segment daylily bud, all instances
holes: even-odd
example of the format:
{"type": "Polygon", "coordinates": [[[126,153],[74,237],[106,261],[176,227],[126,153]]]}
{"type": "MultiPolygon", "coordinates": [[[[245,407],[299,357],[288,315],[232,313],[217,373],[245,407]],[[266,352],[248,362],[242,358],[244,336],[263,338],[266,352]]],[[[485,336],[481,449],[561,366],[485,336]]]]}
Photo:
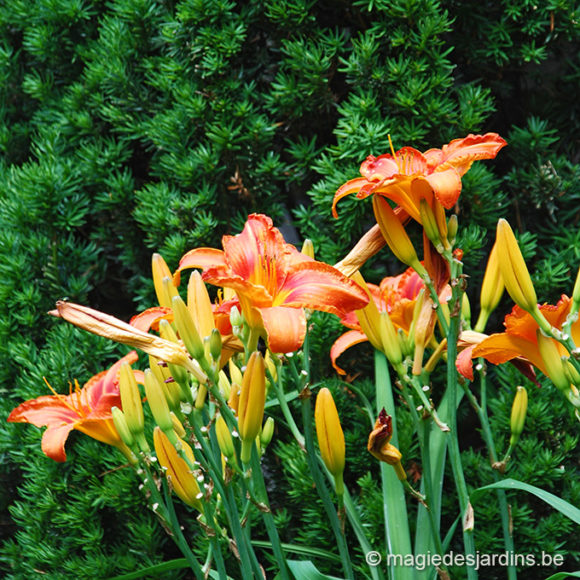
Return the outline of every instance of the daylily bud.
{"type": "Polygon", "coordinates": [[[357,272],[350,277],[354,281],[366,292],[369,297],[369,302],[365,307],[354,312],[356,316],[363,332],[367,337],[372,346],[377,350],[382,351],[383,347],[380,331],[380,314],[374,300],[371,295],[370,291],[360,272],[357,272]]]}
{"type": "Polygon", "coordinates": [[[265,399],[265,365],[263,357],[259,351],[255,351],[251,355],[244,373],[241,388],[238,412],[238,431],[242,442],[241,459],[244,464],[250,462],[252,446],[262,427],[265,399]]]}
{"type": "Polygon", "coordinates": [[[528,401],[528,396],[527,391],[523,386],[518,386],[517,389],[512,406],[510,424],[511,430],[510,447],[516,444],[519,439],[523,429],[527,411],[528,401]]]}
{"type": "Polygon", "coordinates": [[[315,423],[320,452],[323,461],[330,472],[334,476],[336,491],[339,496],[344,492],[343,475],[345,463],[345,443],[344,436],[337,410],[331,393],[328,388],[322,387],[319,392],[316,399],[315,410],[315,423]]]}
{"type": "Polygon", "coordinates": [[[272,417],[268,417],[262,429],[260,436],[260,440],[263,451],[268,446],[273,436],[274,432],[275,422],[272,417]]]}
{"type": "Polygon", "coordinates": [[[572,298],[572,303],[570,313],[577,313],[580,308],[580,268],[579,268],[576,279],[573,291],[572,298]]]}
{"type": "Polygon", "coordinates": [[[240,385],[236,383],[231,383],[230,395],[228,399],[228,405],[234,412],[236,415],[238,412],[241,389],[240,385]]]}
{"type": "Polygon", "coordinates": [[[390,440],[392,436],[392,417],[387,414],[384,407],[379,414],[374,427],[369,436],[367,447],[368,451],[376,458],[381,461],[392,465],[395,469],[398,479],[402,481],[406,479],[406,474],[401,464],[402,454],[394,445],[390,444],[390,440]]]}
{"type": "Polygon", "coordinates": [[[174,412],[170,412],[171,417],[174,431],[179,438],[183,438],[186,436],[186,432],[184,427],[183,425],[177,416],[174,412]]]}
{"type": "Polygon", "coordinates": [[[471,309],[469,300],[468,296],[465,291],[462,296],[461,313],[462,319],[465,323],[464,328],[470,328],[471,322],[471,309]]]}
{"type": "Polygon", "coordinates": [[[580,387],[580,373],[567,359],[564,363],[564,370],[568,379],[571,383],[577,387],[580,387]]]}
{"type": "Polygon", "coordinates": [[[178,383],[172,377],[167,366],[160,365],[158,360],[155,357],[149,356],[149,365],[153,373],[162,387],[170,408],[170,409],[175,410],[179,409],[182,399],[182,392],[178,383]]]}
{"type": "Polygon", "coordinates": [[[490,314],[494,311],[501,300],[505,287],[500,268],[499,262],[506,257],[500,257],[498,247],[497,241],[492,248],[488,260],[481,288],[480,301],[481,310],[474,330],[478,332],[483,332],[490,314]]]}
{"type": "Polygon", "coordinates": [[[230,311],[230,322],[233,328],[234,327],[238,327],[242,326],[243,322],[243,317],[239,310],[236,306],[233,306],[230,311]]]}
{"type": "Polygon", "coordinates": [[[221,356],[222,346],[222,338],[220,332],[214,328],[211,332],[209,342],[209,349],[211,357],[215,361],[219,361],[221,356]]]}
{"type": "Polygon", "coordinates": [[[115,406],[111,408],[111,413],[115,427],[115,428],[121,439],[130,449],[135,445],[135,440],[131,432],[127,423],[126,418],[122,410],[115,406]]]}
{"type": "MultiPolygon", "coordinates": [[[[156,427],[154,430],[154,445],[158,460],[160,465],[165,469],[167,478],[173,490],[183,502],[203,513],[203,505],[200,499],[203,497],[195,476],[186,462],[179,455],[175,447],[160,428],[156,427]]],[[[193,464],[195,460],[193,452],[191,448],[186,442],[179,440],[182,449],[191,464],[193,464]]]]}
{"type": "Polygon", "coordinates": [[[432,208],[424,198],[420,200],[420,216],[424,231],[428,238],[433,244],[438,252],[443,253],[444,249],[440,235],[439,229],[432,208]]]}
{"type": "Polygon", "coordinates": [[[185,346],[194,359],[200,360],[204,358],[205,352],[204,346],[190,313],[180,296],[174,296],[172,300],[172,307],[174,315],[174,321],[177,327],[180,336],[185,346]]]}
{"type": "Polygon", "coordinates": [[[539,328],[536,332],[538,348],[545,366],[546,374],[557,388],[564,392],[568,391],[570,387],[570,382],[567,377],[565,372],[563,362],[557,344],[555,340],[545,336],[539,328]]]}
{"type": "Polygon", "coordinates": [[[121,365],[119,377],[119,389],[123,411],[127,425],[133,435],[143,433],[144,429],[144,417],[141,396],[137,382],[130,364],[125,362],[121,365]]]}
{"type": "Polygon", "coordinates": [[[400,220],[388,202],[381,195],[373,195],[373,206],[376,219],[378,224],[385,239],[391,250],[400,261],[412,267],[422,277],[427,276],[427,272],[419,260],[415,250],[400,220]]]}
{"type": "Polygon", "coordinates": [[[175,296],[175,288],[173,288],[173,292],[169,291],[164,285],[163,280],[166,279],[172,280],[172,275],[165,261],[160,254],[154,253],[152,257],[152,270],[154,286],[158,302],[162,307],[171,308],[171,299],[174,294],[175,296]]]}
{"type": "Polygon", "coordinates": [[[390,362],[396,368],[400,365],[403,359],[400,343],[397,331],[394,326],[388,313],[385,311],[380,313],[380,332],[382,344],[382,349],[390,362]]]}
{"type": "Polygon", "coordinates": [[[240,368],[230,359],[228,366],[230,374],[231,383],[237,383],[239,386],[242,382],[243,377],[240,368]]]}
{"type": "Polygon", "coordinates": [[[514,302],[527,312],[535,314],[538,309],[536,293],[529,273],[516,239],[508,222],[504,219],[500,219],[498,223],[496,244],[498,255],[499,269],[507,290],[514,302]]]}
{"type": "Polygon", "coordinates": [[[143,452],[148,453],[150,449],[148,444],[144,435],[144,418],[141,394],[133,371],[131,367],[128,363],[122,363],[119,376],[119,388],[124,417],[126,424],[139,447],[143,452]]]}
{"type": "Polygon", "coordinates": [[[219,378],[218,387],[220,392],[226,400],[229,398],[231,390],[231,386],[227,376],[223,370],[220,370],[219,374],[219,378]]]}
{"type": "Polygon", "coordinates": [[[414,357],[414,362],[412,371],[414,375],[420,375],[422,371],[424,351],[426,346],[432,337],[436,319],[436,314],[433,308],[433,302],[430,297],[423,296],[423,305],[420,310],[414,326],[414,333],[413,337],[415,346],[414,357]]]}
{"type": "Polygon", "coordinates": [[[235,456],[235,449],[230,430],[226,422],[220,414],[215,421],[215,428],[218,444],[222,454],[229,459],[235,456]]]}
{"type": "Polygon", "coordinates": [[[301,253],[313,259],[314,259],[315,255],[313,243],[310,239],[305,239],[301,250],[301,253]]]}
{"type": "Polygon", "coordinates": [[[276,381],[278,377],[277,374],[277,367],[272,355],[269,350],[267,351],[265,356],[265,360],[266,366],[273,380],[276,381]]]}
{"type": "Polygon", "coordinates": [[[435,200],[433,207],[433,211],[439,234],[439,238],[445,249],[450,249],[451,246],[448,240],[448,228],[446,216],[445,209],[442,204],[435,200]]]}
{"type": "Polygon", "coordinates": [[[194,271],[190,277],[187,290],[187,307],[200,337],[204,338],[210,335],[215,328],[215,323],[211,300],[205,284],[202,279],[201,275],[198,271],[194,271]]]}
{"type": "Polygon", "coordinates": [[[173,421],[171,417],[170,410],[161,385],[157,380],[151,369],[146,369],[144,373],[145,379],[145,390],[148,403],[157,424],[165,434],[169,432],[173,433],[173,421]]]}
{"type": "Polygon", "coordinates": [[[447,237],[450,244],[453,245],[455,241],[458,229],[458,219],[456,214],[452,214],[449,218],[447,225],[447,237]]]}

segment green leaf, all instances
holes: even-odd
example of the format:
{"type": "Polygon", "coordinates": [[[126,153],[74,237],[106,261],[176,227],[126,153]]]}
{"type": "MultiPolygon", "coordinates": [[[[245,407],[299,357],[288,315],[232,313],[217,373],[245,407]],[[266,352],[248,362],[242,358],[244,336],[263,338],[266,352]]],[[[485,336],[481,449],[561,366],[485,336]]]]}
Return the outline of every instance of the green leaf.
{"type": "Polygon", "coordinates": [[[149,575],[156,575],[162,572],[184,568],[188,568],[189,564],[185,558],[175,559],[130,573],[110,578],[108,580],[132,580],[142,578],[149,575]]]}
{"type": "Polygon", "coordinates": [[[571,504],[551,493],[526,483],[509,478],[477,489],[472,493],[476,494],[487,489],[517,489],[529,492],[535,495],[569,518],[576,523],[580,525],[580,510],[571,504]]]}
{"type": "Polygon", "coordinates": [[[295,578],[298,580],[340,580],[339,578],[326,575],[320,572],[311,561],[305,561],[287,560],[287,564],[295,578]]]}
{"type": "MultiPolygon", "coordinates": [[[[340,562],[340,558],[337,554],[321,549],[310,546],[302,546],[297,544],[281,543],[282,549],[286,552],[313,557],[322,558],[340,562]]],[[[255,540],[250,541],[254,546],[262,548],[271,548],[271,544],[269,541],[255,540]]]]}
{"type": "Polygon", "coordinates": [[[567,578],[574,577],[579,577],[580,579],[580,571],[575,571],[577,572],[559,572],[545,579],[548,580],[566,580],[567,578]]]}

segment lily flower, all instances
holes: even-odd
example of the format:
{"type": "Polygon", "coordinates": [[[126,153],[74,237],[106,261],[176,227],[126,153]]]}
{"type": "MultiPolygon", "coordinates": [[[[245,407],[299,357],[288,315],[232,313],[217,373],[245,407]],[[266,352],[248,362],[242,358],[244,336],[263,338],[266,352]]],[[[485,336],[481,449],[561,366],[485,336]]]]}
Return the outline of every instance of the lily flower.
{"type": "MultiPolygon", "coordinates": [[[[121,399],[119,391],[119,379],[121,368],[124,362],[133,363],[138,359],[136,352],[132,351],[108,369],[94,376],[81,388],[75,379],[75,390],[66,395],[58,394],[41,396],[23,403],[12,411],[7,420],[11,422],[27,422],[39,427],[47,427],[42,437],[41,450],[50,458],[58,462],[66,461],[65,443],[72,429],[82,432],[97,440],[119,448],[129,460],[134,455],[122,441],[114,425],[111,408],[116,407],[121,408],[121,399]]],[[[139,372],[135,371],[137,380],[142,381],[139,372]]]]}
{"type": "Polygon", "coordinates": [[[202,278],[205,282],[235,290],[246,323],[260,334],[266,336],[270,350],[276,353],[294,352],[302,345],[306,330],[306,317],[303,308],[326,311],[341,316],[350,311],[364,307],[368,301],[366,294],[358,285],[331,266],[311,259],[286,242],[278,229],[274,227],[270,218],[264,215],[252,214],[248,218],[242,233],[235,236],[224,236],[222,242],[224,249],[200,248],[192,250],[183,256],[175,275],[175,283],[179,284],[180,273],[187,268],[203,268],[202,278]]]}
{"type": "Polygon", "coordinates": [[[358,198],[363,199],[372,194],[379,194],[392,200],[413,219],[421,224],[420,202],[423,197],[432,208],[435,202],[439,203],[446,209],[451,209],[458,200],[461,190],[461,178],[476,160],[494,158],[507,142],[495,133],[488,133],[484,135],[469,135],[462,139],[456,139],[439,149],[430,149],[423,153],[411,147],[404,147],[396,152],[375,157],[371,155],[362,163],[360,170],[362,177],[350,180],[338,189],[334,197],[332,209],[334,217],[337,217],[336,206],[339,200],[346,196],[356,192],[358,198]]]}
{"type": "Polygon", "coordinates": [[[364,309],[349,313],[340,320],[346,327],[351,329],[336,340],[332,346],[330,354],[332,365],[339,374],[347,374],[344,370],[338,366],[336,361],[340,355],[348,349],[357,344],[368,341],[378,350],[382,350],[383,346],[380,327],[380,314],[387,312],[394,326],[408,333],[412,323],[415,303],[419,293],[425,286],[419,275],[412,268],[408,268],[403,274],[393,277],[387,277],[382,280],[379,286],[372,284],[366,284],[372,301],[364,309]]]}
{"type": "MultiPolygon", "coordinates": [[[[558,342],[542,335],[537,321],[529,313],[519,306],[515,305],[511,313],[505,317],[504,324],[506,331],[502,333],[497,333],[478,341],[471,351],[471,358],[482,357],[494,364],[501,364],[508,361],[513,362],[527,376],[533,380],[529,368],[530,363],[548,377],[552,377],[554,373],[546,359],[545,345],[539,344],[538,335],[547,342],[560,363],[560,357],[569,357],[570,353],[558,342]]],[[[553,328],[561,330],[569,314],[572,302],[569,297],[563,295],[556,305],[543,304],[538,307],[539,311],[553,328]]],[[[576,407],[580,407],[580,398],[574,389],[562,384],[555,383],[564,394],[576,407]]],[[[571,326],[570,331],[571,338],[576,345],[580,344],[580,320],[576,320],[571,326]]],[[[465,376],[472,379],[472,373],[467,360],[463,360],[458,366],[459,371],[465,376]]],[[[469,353],[460,358],[466,359],[469,353]]]]}

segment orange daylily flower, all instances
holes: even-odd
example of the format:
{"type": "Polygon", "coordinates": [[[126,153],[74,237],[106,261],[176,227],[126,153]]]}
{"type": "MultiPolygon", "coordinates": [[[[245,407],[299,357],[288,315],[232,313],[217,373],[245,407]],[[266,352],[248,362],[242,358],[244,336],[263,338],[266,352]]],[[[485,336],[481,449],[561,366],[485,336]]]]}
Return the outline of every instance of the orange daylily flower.
{"type": "Polygon", "coordinates": [[[175,276],[175,281],[178,285],[181,271],[188,268],[203,268],[202,280],[215,285],[233,289],[236,293],[247,324],[267,337],[270,350],[278,353],[293,352],[302,345],[306,330],[306,317],[303,308],[320,310],[343,316],[349,311],[362,308],[368,301],[366,294],[357,284],[329,265],[313,260],[284,241],[282,234],[274,227],[270,218],[264,215],[252,214],[248,218],[242,233],[235,236],[224,236],[222,242],[224,249],[200,248],[192,250],[183,256],[175,276]]]}
{"type": "MultiPolygon", "coordinates": [[[[371,296],[379,313],[388,312],[393,324],[407,333],[412,323],[415,301],[420,291],[425,287],[424,283],[416,272],[412,268],[408,268],[403,274],[397,276],[384,278],[379,285],[367,284],[371,296]]],[[[354,345],[370,340],[374,347],[381,349],[379,340],[380,332],[379,328],[374,329],[375,338],[368,336],[364,333],[356,313],[352,311],[342,318],[341,322],[350,330],[338,338],[332,346],[330,354],[332,365],[339,374],[346,374],[344,370],[339,367],[336,362],[339,356],[354,345]]],[[[369,325],[373,323],[369,320],[369,325]]]]}
{"type": "Polygon", "coordinates": [[[339,188],[334,197],[332,209],[334,217],[337,217],[336,207],[338,200],[357,191],[357,198],[363,199],[374,193],[382,195],[392,200],[413,219],[421,224],[420,207],[420,200],[425,199],[432,208],[437,202],[447,209],[452,208],[458,200],[461,190],[461,178],[476,160],[494,158],[502,147],[506,146],[506,141],[494,132],[483,135],[469,135],[462,139],[456,139],[439,149],[430,149],[424,153],[410,147],[404,147],[395,153],[382,155],[378,157],[370,156],[362,163],[360,170],[362,177],[350,180],[339,188]]]}
{"type": "MultiPolygon", "coordinates": [[[[473,374],[469,359],[481,357],[494,364],[501,364],[508,361],[514,362],[523,373],[533,380],[533,376],[529,369],[529,363],[539,369],[543,374],[548,375],[547,370],[538,345],[537,332],[539,328],[538,324],[531,315],[515,304],[510,314],[505,317],[504,324],[506,331],[488,336],[480,335],[474,340],[466,339],[472,344],[458,356],[458,370],[465,376],[473,381],[473,374]]],[[[556,305],[543,304],[539,306],[539,310],[550,324],[557,329],[561,329],[569,313],[572,301],[569,297],[563,295],[556,305]]],[[[571,331],[571,336],[575,344],[580,344],[580,319],[572,324],[571,331]]],[[[563,346],[554,341],[561,355],[570,356],[563,346]]]]}
{"type": "MultiPolygon", "coordinates": [[[[133,363],[138,359],[136,351],[132,351],[108,369],[92,377],[81,389],[75,380],[75,390],[68,395],[57,394],[43,396],[24,402],[12,411],[7,420],[11,422],[27,422],[39,427],[47,426],[42,438],[42,451],[49,457],[58,462],[66,461],[65,444],[70,432],[74,429],[82,432],[99,441],[118,447],[127,457],[131,457],[131,452],[122,441],[116,430],[112,417],[111,407],[121,408],[121,401],[118,384],[121,366],[124,362],[133,363]]],[[[143,381],[141,371],[134,371],[139,381],[143,381]]]]}
{"type": "MultiPolygon", "coordinates": [[[[539,327],[531,315],[516,305],[505,318],[504,323],[507,332],[490,335],[473,349],[473,357],[482,357],[495,364],[500,364],[518,357],[525,358],[543,373],[547,374],[538,346],[536,333],[539,327]]],[[[539,310],[553,327],[561,329],[568,315],[572,300],[564,294],[556,305],[546,304],[539,306],[539,310]]],[[[571,331],[572,338],[576,344],[580,344],[580,319],[572,324],[571,331]]],[[[562,355],[569,355],[563,346],[558,345],[562,355]]]]}

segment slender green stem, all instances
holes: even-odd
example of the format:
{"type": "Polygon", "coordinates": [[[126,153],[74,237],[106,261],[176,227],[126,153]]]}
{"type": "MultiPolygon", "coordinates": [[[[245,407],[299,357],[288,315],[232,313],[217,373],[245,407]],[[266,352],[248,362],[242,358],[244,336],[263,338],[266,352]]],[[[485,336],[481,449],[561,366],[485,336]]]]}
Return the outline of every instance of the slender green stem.
{"type": "MultiPolygon", "coordinates": [[[[171,498],[167,494],[167,502],[165,501],[156,485],[156,481],[148,465],[142,461],[142,467],[144,474],[142,480],[153,501],[154,511],[162,520],[167,527],[171,532],[172,538],[186,559],[197,580],[204,580],[204,574],[200,565],[190,548],[184,536],[174,510],[171,498]]],[[[166,486],[165,480],[164,485],[166,486]]]]}
{"type": "MultiPolygon", "coordinates": [[[[487,384],[485,372],[483,370],[478,374],[480,375],[481,395],[481,406],[466,383],[464,390],[471,404],[478,416],[482,428],[482,432],[489,454],[492,465],[498,462],[498,457],[487,413],[487,409],[483,404],[486,399],[487,384]]],[[[504,545],[507,553],[514,553],[514,544],[512,536],[510,532],[510,519],[507,498],[504,489],[497,489],[497,494],[502,524],[502,530],[504,538],[504,545]]],[[[507,570],[509,580],[516,580],[517,576],[516,568],[513,564],[509,564],[507,570]]],[[[494,468],[492,475],[495,483],[500,480],[499,474],[494,468]]]]}
{"type": "MultiPolygon", "coordinates": [[[[403,555],[412,554],[412,550],[404,488],[391,465],[381,463],[381,472],[383,503],[387,552],[396,555],[403,555]]],[[[398,437],[395,412],[395,406],[387,360],[384,354],[376,350],[374,356],[377,415],[383,408],[392,418],[392,433],[391,443],[398,448],[398,437]]],[[[415,575],[414,568],[410,567],[395,568],[394,562],[389,569],[390,577],[397,580],[413,579],[415,575]]]]}
{"type": "Polygon", "coordinates": [[[282,367],[278,371],[278,380],[274,380],[268,370],[268,375],[271,383],[274,389],[283,415],[292,434],[303,450],[304,448],[304,437],[295,421],[284,394],[283,386],[283,378],[282,367]]]}
{"type": "MultiPolygon", "coordinates": [[[[449,457],[452,468],[462,516],[463,533],[465,552],[475,563],[475,545],[472,526],[466,521],[472,509],[470,502],[461,460],[457,430],[456,411],[456,406],[452,404],[448,406],[449,414],[447,423],[451,430],[448,434],[449,457]]],[[[451,273],[452,298],[450,302],[450,318],[449,331],[447,337],[447,387],[452,402],[456,400],[457,394],[457,372],[456,368],[457,344],[460,326],[460,311],[462,293],[460,285],[461,264],[452,259],[450,263],[451,273]]],[[[476,579],[478,575],[474,566],[467,566],[468,580],[476,579]]]]}
{"type": "Polygon", "coordinates": [[[266,487],[256,447],[254,447],[251,459],[252,469],[252,481],[255,485],[256,489],[256,493],[259,497],[259,500],[263,506],[260,510],[271,544],[273,552],[276,558],[279,568],[280,579],[289,580],[289,575],[285,557],[280,539],[269,504],[266,487]]]}
{"type": "Polygon", "coordinates": [[[304,436],[305,434],[305,445],[308,464],[319,495],[321,499],[335,537],[337,544],[345,577],[349,579],[353,579],[354,575],[347,544],[337,513],[335,506],[331,499],[329,492],[317,462],[317,455],[314,446],[312,423],[312,413],[310,396],[303,396],[301,402],[304,436]]]}

